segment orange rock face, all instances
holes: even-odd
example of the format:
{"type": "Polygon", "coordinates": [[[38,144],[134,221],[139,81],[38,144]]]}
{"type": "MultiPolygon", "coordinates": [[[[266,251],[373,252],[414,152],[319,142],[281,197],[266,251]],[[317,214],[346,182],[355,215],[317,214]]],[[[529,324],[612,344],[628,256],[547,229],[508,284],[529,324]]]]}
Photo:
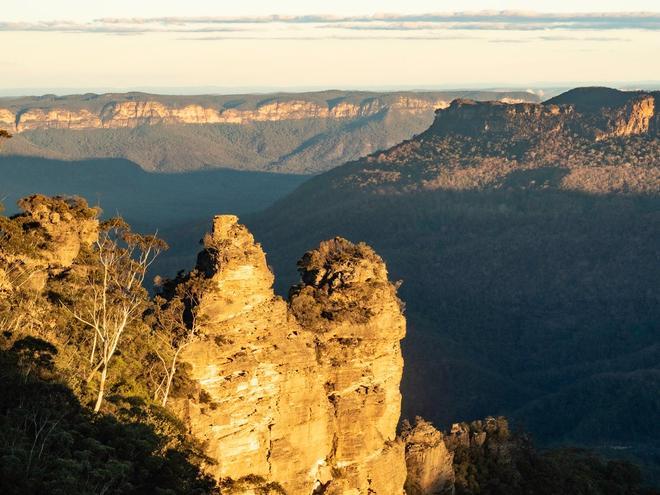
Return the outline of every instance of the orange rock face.
{"type": "Polygon", "coordinates": [[[628,103],[618,110],[610,119],[607,129],[597,135],[597,139],[604,139],[609,137],[639,135],[649,133],[653,120],[656,114],[655,103],[655,98],[652,96],[647,96],[628,103]]]}
{"type": "MultiPolygon", "coordinates": [[[[238,124],[254,122],[292,120],[315,118],[335,119],[354,118],[372,115],[386,108],[386,104],[376,101],[364,104],[339,103],[334,108],[306,101],[291,101],[266,103],[253,110],[245,109],[220,109],[194,104],[179,107],[169,106],[156,100],[113,102],[106,105],[99,112],[95,113],[86,109],[72,110],[63,107],[50,109],[32,108],[21,111],[18,115],[8,109],[0,109],[0,128],[16,132],[38,129],[58,128],[75,130],[109,128],[130,128],[146,125],[169,124],[207,124],[230,123],[238,124]]],[[[407,98],[401,98],[390,106],[400,111],[411,113],[423,112],[433,108],[447,106],[444,101],[432,102],[407,98]]]]}
{"type": "Polygon", "coordinates": [[[449,104],[443,100],[432,101],[399,96],[395,101],[388,103],[377,99],[359,104],[341,102],[333,106],[301,100],[265,102],[254,109],[224,108],[217,108],[195,104],[176,106],[168,105],[155,100],[115,101],[107,103],[98,112],[87,109],[73,109],[65,107],[39,108],[26,108],[17,112],[4,108],[0,108],[0,128],[13,132],[21,132],[38,129],[69,129],[74,130],[112,128],[132,128],[145,125],[174,124],[217,124],[222,123],[239,124],[255,122],[309,119],[347,119],[370,116],[389,108],[405,113],[413,114],[445,107],[449,104]]]}
{"type": "Polygon", "coordinates": [[[0,298],[3,291],[13,291],[15,285],[38,292],[43,289],[49,276],[59,273],[71,266],[83,247],[89,246],[99,238],[99,223],[95,210],[89,209],[83,200],[58,197],[49,198],[41,195],[33,195],[18,201],[23,212],[16,217],[30,227],[26,229],[40,230],[46,234],[47,242],[35,244],[35,249],[28,252],[0,252],[0,298]]]}
{"type": "Polygon", "coordinates": [[[430,423],[418,417],[415,426],[405,425],[402,434],[406,452],[405,456],[408,474],[405,487],[407,495],[452,494],[454,484],[453,453],[449,452],[444,441],[443,434],[430,423]]]}
{"type": "MultiPolygon", "coordinates": [[[[218,216],[197,265],[209,278],[213,287],[202,298],[199,309],[204,321],[203,339],[185,349],[183,359],[192,366],[191,375],[198,387],[197,396],[175,402],[192,433],[205,444],[206,452],[216,463],[207,469],[219,480],[263,479],[262,488],[274,483],[290,494],[402,494],[406,474],[403,444],[395,439],[401,400],[399,388],[403,364],[399,344],[405,333],[405,323],[393,285],[388,282],[384,263],[370,248],[340,240],[330,241],[304,257],[300,265],[303,283],[292,291],[291,306],[272,292],[273,277],[260,247],[235,216],[218,216]],[[315,268],[321,263],[323,274],[315,268]]],[[[249,493],[256,488],[235,482],[234,493],[249,493]]]]}

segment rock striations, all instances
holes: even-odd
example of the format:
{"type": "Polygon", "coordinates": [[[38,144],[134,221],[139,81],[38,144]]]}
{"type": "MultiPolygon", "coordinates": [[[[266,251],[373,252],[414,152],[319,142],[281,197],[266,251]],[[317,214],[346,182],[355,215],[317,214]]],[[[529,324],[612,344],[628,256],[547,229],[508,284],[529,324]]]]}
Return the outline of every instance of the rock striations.
{"type": "Polygon", "coordinates": [[[407,495],[428,495],[449,494],[453,493],[455,478],[453,464],[454,453],[448,450],[443,433],[439,431],[430,423],[418,416],[414,427],[404,420],[401,436],[405,444],[405,456],[408,475],[405,487],[407,495]]]}
{"type": "Polygon", "coordinates": [[[95,129],[132,128],[146,125],[169,124],[244,124],[248,123],[287,120],[318,119],[343,119],[370,116],[389,108],[411,113],[416,113],[439,107],[446,107],[448,102],[442,100],[429,101],[407,98],[401,98],[389,105],[382,102],[374,101],[358,104],[342,103],[332,107],[325,106],[302,100],[296,100],[281,102],[268,102],[255,109],[247,110],[231,108],[219,109],[192,104],[181,107],[171,106],[153,100],[107,103],[98,113],[87,109],[71,110],[65,107],[57,108],[31,108],[15,113],[8,109],[0,109],[0,127],[20,133],[29,130],[54,128],[78,130],[87,129],[95,129]]]}
{"type": "Polygon", "coordinates": [[[537,95],[529,92],[453,91],[379,93],[351,91],[321,91],[323,92],[257,95],[206,95],[172,96],[137,93],[0,98],[0,129],[15,135],[4,147],[0,155],[35,156],[60,160],[84,160],[96,158],[123,158],[151,171],[187,171],[220,167],[247,170],[293,173],[317,173],[381,149],[385,149],[429,127],[435,108],[445,108],[454,98],[493,99],[507,102],[538,101],[537,95]]]}
{"type": "Polygon", "coordinates": [[[176,406],[192,433],[204,443],[207,455],[215,462],[208,469],[230,493],[276,493],[282,489],[288,494],[368,494],[394,495],[403,493],[406,472],[403,444],[395,438],[401,400],[399,389],[403,363],[399,343],[405,332],[405,322],[395,288],[388,280],[384,263],[367,245],[354,245],[342,238],[322,243],[318,250],[307,253],[299,264],[303,282],[292,290],[290,305],[273,293],[273,278],[261,248],[235,216],[217,216],[198,259],[198,269],[208,277],[212,287],[202,296],[199,307],[204,336],[185,350],[184,360],[189,363],[197,392],[194,396],[178,400],[176,406]]]}
{"type": "Polygon", "coordinates": [[[332,179],[337,187],[360,190],[377,190],[382,193],[442,190],[492,190],[516,188],[536,189],[554,188],[592,193],[651,193],[660,189],[660,171],[658,167],[660,136],[659,92],[626,92],[600,88],[577,88],[541,104],[531,103],[506,104],[499,102],[482,102],[466,99],[455,99],[447,108],[437,110],[434,122],[426,131],[389,149],[360,159],[337,171],[332,179]]]}
{"type": "MultiPolygon", "coordinates": [[[[371,116],[390,110],[410,114],[422,113],[445,107],[460,93],[453,92],[401,93],[350,93],[334,91],[317,93],[259,96],[254,95],[173,97],[135,93],[98,95],[94,94],[57,97],[53,95],[25,98],[8,98],[0,100],[0,128],[17,133],[40,129],[69,129],[73,130],[130,128],[163,124],[242,124],[288,120],[317,119],[353,119],[371,116]]],[[[487,93],[492,98],[499,98],[505,102],[533,101],[536,96],[530,93],[512,92],[508,93],[487,93]]]]}

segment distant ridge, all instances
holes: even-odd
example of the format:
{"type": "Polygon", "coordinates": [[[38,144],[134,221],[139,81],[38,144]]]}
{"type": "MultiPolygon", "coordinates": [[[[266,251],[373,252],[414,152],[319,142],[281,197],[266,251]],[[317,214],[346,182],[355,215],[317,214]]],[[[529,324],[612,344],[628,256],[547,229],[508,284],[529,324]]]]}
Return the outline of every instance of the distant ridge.
{"type": "Polygon", "coordinates": [[[404,344],[404,413],[409,417],[420,415],[446,427],[463,418],[506,413],[545,446],[576,444],[593,448],[611,457],[625,456],[640,462],[659,479],[660,423],[651,419],[660,408],[660,333],[658,241],[660,233],[660,147],[657,92],[621,92],[604,88],[578,88],[543,103],[507,104],[460,99],[437,112],[434,124],[414,138],[314,177],[264,212],[246,220],[263,244],[279,280],[285,279],[292,254],[332,235],[365,240],[383,256],[394,279],[402,280],[401,292],[410,329],[404,344]]]}
{"type": "Polygon", "coordinates": [[[582,111],[597,111],[605,107],[615,107],[620,106],[643,95],[651,94],[651,92],[641,91],[625,91],[604,87],[583,87],[569,90],[544,102],[546,104],[562,105],[567,104],[573,105],[578,109],[582,111]]]}
{"type": "Polygon", "coordinates": [[[428,92],[351,92],[334,90],[308,93],[279,93],[264,95],[232,95],[164,96],[137,92],[62,96],[49,95],[19,98],[0,98],[0,128],[17,135],[4,149],[4,154],[75,160],[98,158],[126,158],[149,170],[170,172],[205,168],[226,168],[294,173],[317,173],[380,149],[385,149],[425,129],[432,122],[434,109],[446,107],[455,98],[495,99],[507,102],[538,101],[538,96],[528,92],[450,91],[428,92]]]}

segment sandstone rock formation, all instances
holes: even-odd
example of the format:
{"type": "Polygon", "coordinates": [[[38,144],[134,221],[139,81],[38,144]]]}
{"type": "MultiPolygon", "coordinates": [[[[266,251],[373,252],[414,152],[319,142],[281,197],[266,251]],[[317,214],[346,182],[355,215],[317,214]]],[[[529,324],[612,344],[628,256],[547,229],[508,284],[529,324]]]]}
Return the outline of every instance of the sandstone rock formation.
{"type": "Polygon", "coordinates": [[[405,469],[400,467],[403,452],[401,443],[394,442],[400,410],[401,397],[399,387],[403,364],[399,343],[405,333],[405,323],[394,286],[388,281],[384,262],[365,244],[354,245],[343,238],[322,242],[318,249],[307,253],[298,264],[303,282],[291,290],[291,307],[304,329],[316,335],[315,342],[324,387],[332,407],[333,437],[333,460],[342,480],[333,480],[329,493],[397,493],[405,478],[405,469]]]}
{"type": "Polygon", "coordinates": [[[240,124],[271,121],[311,119],[343,119],[370,116],[389,108],[412,114],[448,106],[448,102],[444,100],[426,100],[404,97],[400,97],[391,102],[386,102],[375,99],[361,103],[351,103],[343,102],[330,106],[303,100],[265,102],[254,109],[216,108],[193,104],[182,106],[173,106],[153,100],[133,101],[111,101],[97,111],[86,109],[69,109],[65,106],[50,108],[25,108],[17,111],[7,108],[0,108],[0,128],[17,133],[31,130],[56,128],[73,130],[110,128],[131,128],[143,125],[172,124],[240,124]]]}
{"type": "MultiPolygon", "coordinates": [[[[18,223],[22,226],[23,244],[14,246],[13,253],[5,252],[0,253],[0,291],[19,287],[28,288],[38,291],[42,289],[49,274],[54,274],[70,267],[83,246],[90,246],[99,236],[99,222],[96,216],[98,211],[88,208],[86,202],[78,198],[68,198],[58,197],[50,198],[40,195],[33,195],[20,200],[19,205],[24,211],[15,218],[14,229],[18,223]]],[[[20,242],[13,240],[14,236],[9,223],[3,233],[7,242],[20,242]]]]}
{"type": "Polygon", "coordinates": [[[15,138],[4,146],[1,155],[38,157],[60,160],[84,160],[100,158],[126,159],[149,171],[187,171],[219,167],[243,170],[294,173],[318,173],[381,149],[385,149],[426,129],[432,120],[434,109],[446,107],[456,97],[513,101],[538,101],[537,95],[527,92],[440,91],[432,92],[392,92],[322,91],[324,92],[257,95],[208,95],[174,96],[139,93],[70,95],[62,96],[51,95],[0,99],[0,129],[13,133],[15,138]]]}
{"type": "Polygon", "coordinates": [[[634,100],[630,101],[607,116],[608,121],[601,132],[596,135],[596,140],[605,139],[609,137],[626,136],[649,134],[653,130],[658,131],[658,129],[652,129],[653,119],[657,119],[656,110],[656,98],[650,95],[646,95],[634,100]]]}
{"type": "Polygon", "coordinates": [[[380,193],[442,190],[529,189],[555,188],[593,193],[634,193],[649,194],[660,189],[660,169],[657,165],[660,130],[657,111],[660,92],[625,92],[600,88],[583,88],[573,90],[540,104],[532,103],[509,104],[459,99],[454,100],[447,109],[437,109],[435,120],[428,130],[387,150],[364,157],[344,168],[350,175],[338,173],[331,178],[337,187],[365,190],[378,189],[380,193]]]}
{"type": "Polygon", "coordinates": [[[35,195],[22,199],[18,205],[24,210],[24,215],[45,231],[51,242],[47,249],[40,249],[39,254],[52,266],[68,267],[78,255],[82,246],[91,244],[98,238],[99,230],[99,221],[96,216],[84,217],[76,214],[76,210],[84,211],[87,205],[78,198],[55,198],[51,199],[40,195],[35,195]]]}
{"type": "MultiPolygon", "coordinates": [[[[435,95],[431,93],[415,96],[408,94],[367,95],[357,98],[350,98],[340,95],[336,98],[330,98],[322,93],[317,96],[296,95],[265,97],[252,104],[243,103],[246,97],[218,97],[215,102],[213,97],[166,97],[135,93],[122,95],[83,95],[80,102],[75,95],[69,103],[66,97],[60,98],[36,97],[28,101],[6,101],[0,109],[0,128],[17,133],[39,129],[95,129],[132,128],[144,125],[173,124],[241,124],[257,122],[310,119],[352,119],[371,116],[390,109],[410,115],[447,107],[450,100],[442,94],[435,95]]],[[[527,101],[535,95],[502,94],[501,98],[508,103],[527,101]]]]}
{"type": "Polygon", "coordinates": [[[282,488],[287,494],[402,494],[405,475],[403,445],[395,439],[401,399],[399,391],[402,363],[399,342],[405,334],[405,323],[393,285],[388,282],[384,263],[370,248],[339,239],[322,244],[319,250],[308,253],[300,263],[303,283],[293,291],[290,307],[272,291],[273,278],[261,248],[235,216],[216,216],[212,234],[205,239],[205,248],[198,258],[198,269],[209,278],[212,288],[202,296],[199,309],[204,322],[202,339],[185,349],[183,359],[191,365],[190,375],[198,387],[195,396],[177,400],[176,407],[196,437],[203,441],[206,453],[216,462],[207,469],[232,493],[251,493],[282,488]]]}
{"type": "Polygon", "coordinates": [[[453,493],[454,478],[453,461],[453,453],[448,450],[445,444],[443,434],[430,423],[418,417],[414,427],[405,421],[401,436],[405,444],[405,452],[407,471],[407,478],[405,486],[407,495],[422,495],[449,494],[453,493]]]}

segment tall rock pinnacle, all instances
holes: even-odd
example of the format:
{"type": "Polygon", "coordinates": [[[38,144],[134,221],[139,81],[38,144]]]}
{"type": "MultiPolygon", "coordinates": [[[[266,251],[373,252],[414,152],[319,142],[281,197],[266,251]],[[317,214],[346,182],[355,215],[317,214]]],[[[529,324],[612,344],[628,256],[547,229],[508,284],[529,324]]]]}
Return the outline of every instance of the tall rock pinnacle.
{"type": "Polygon", "coordinates": [[[399,389],[403,366],[399,341],[405,336],[405,322],[395,288],[388,280],[385,264],[366,244],[354,245],[341,237],[321,243],[318,249],[307,253],[298,264],[303,284],[292,289],[290,306],[307,331],[316,335],[317,354],[327,396],[332,406],[333,440],[332,463],[342,475],[331,483],[328,494],[399,493],[405,478],[402,445],[395,441],[396,429],[400,414],[401,395],[399,389]]]}
{"type": "Polygon", "coordinates": [[[293,289],[290,306],[272,291],[273,278],[262,250],[234,215],[215,216],[212,233],[205,238],[205,248],[198,258],[198,268],[210,280],[210,289],[201,297],[200,310],[204,322],[202,339],[186,348],[183,359],[191,365],[191,376],[197,389],[194,395],[176,401],[176,407],[194,435],[204,443],[206,454],[216,462],[207,469],[232,493],[250,494],[255,490],[284,489],[287,494],[367,494],[397,495],[403,493],[406,470],[402,444],[395,439],[401,401],[399,386],[403,366],[399,343],[406,330],[394,286],[388,282],[384,263],[370,248],[339,239],[322,244],[318,250],[307,253],[300,263],[303,284],[293,289]]]}

